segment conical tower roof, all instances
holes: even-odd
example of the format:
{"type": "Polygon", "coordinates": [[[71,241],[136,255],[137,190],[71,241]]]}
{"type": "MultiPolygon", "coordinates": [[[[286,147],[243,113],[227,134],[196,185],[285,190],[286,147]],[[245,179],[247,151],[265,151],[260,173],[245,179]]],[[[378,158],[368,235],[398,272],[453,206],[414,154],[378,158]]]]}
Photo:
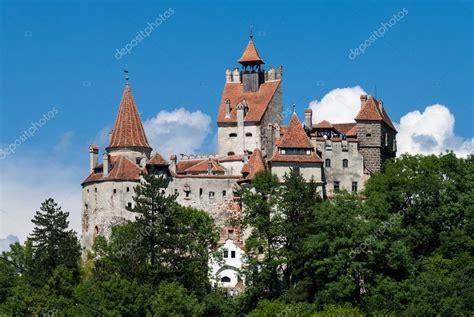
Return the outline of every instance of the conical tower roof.
{"type": "Polygon", "coordinates": [[[138,112],[132,92],[131,87],[127,84],[124,89],[117,116],[110,140],[109,148],[151,148],[146,137],[142,123],[138,112]]]}
{"type": "Polygon", "coordinates": [[[251,36],[246,48],[241,57],[238,61],[238,63],[245,64],[264,64],[264,62],[259,55],[259,54],[254,44],[252,36],[251,36]]]}

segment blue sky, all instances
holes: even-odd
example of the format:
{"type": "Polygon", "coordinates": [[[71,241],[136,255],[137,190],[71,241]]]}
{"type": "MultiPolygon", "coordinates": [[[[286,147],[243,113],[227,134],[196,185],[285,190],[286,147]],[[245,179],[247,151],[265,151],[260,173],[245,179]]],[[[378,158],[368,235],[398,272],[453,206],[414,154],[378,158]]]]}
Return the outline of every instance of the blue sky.
{"type": "MultiPolygon", "coordinates": [[[[56,106],[57,114],[0,163],[3,182],[0,209],[0,239],[11,233],[24,237],[23,218],[11,220],[18,211],[28,220],[45,195],[59,195],[74,216],[76,227],[80,206],[75,207],[80,195],[80,181],[87,175],[88,145],[93,142],[104,144],[106,132],[112,127],[124,84],[123,69],[128,64],[131,85],[143,120],[150,120],[148,126],[156,132],[153,142],[156,146],[171,140],[178,148],[181,141],[194,142],[183,146],[186,150],[211,153],[214,149],[215,118],[223,86],[225,69],[234,67],[248,40],[249,29],[252,25],[256,45],[267,66],[284,65],[284,105],[289,108],[294,101],[299,115],[311,102],[315,109],[328,106],[321,99],[337,88],[351,88],[340,93],[350,101],[357,86],[369,94],[375,94],[375,87],[393,121],[401,124],[403,138],[413,137],[415,127],[427,130],[420,135],[438,140],[436,126],[448,125],[443,141],[431,151],[473,143],[473,50],[473,5],[471,1],[198,1],[23,1],[1,1],[0,62],[0,144],[3,149],[19,138],[26,128],[56,106]],[[170,8],[175,12],[121,59],[115,58],[116,50],[124,47],[153,21],[170,8]],[[404,8],[407,13],[354,60],[348,54],[369,38],[371,34],[404,8]],[[184,135],[177,141],[171,138],[179,133],[163,133],[163,129],[189,130],[198,139],[184,135]],[[8,188],[4,185],[15,175],[25,175],[26,180],[8,188]],[[20,197],[21,190],[31,196],[27,203],[12,202],[12,197],[20,197]]],[[[346,111],[350,106],[333,104],[330,109],[334,113],[346,111]]]]}

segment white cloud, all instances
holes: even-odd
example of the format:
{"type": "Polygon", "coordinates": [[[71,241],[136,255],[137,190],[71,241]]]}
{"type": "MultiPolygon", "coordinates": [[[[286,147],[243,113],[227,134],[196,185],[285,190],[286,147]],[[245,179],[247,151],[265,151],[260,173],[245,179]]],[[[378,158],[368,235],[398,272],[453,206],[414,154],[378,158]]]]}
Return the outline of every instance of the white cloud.
{"type": "Polygon", "coordinates": [[[80,235],[81,211],[81,190],[80,183],[84,171],[76,166],[70,166],[57,162],[54,158],[37,155],[29,159],[22,158],[15,154],[3,160],[0,166],[0,238],[12,234],[16,235],[23,242],[31,232],[34,226],[31,220],[43,201],[51,197],[66,211],[70,213],[69,219],[71,227],[80,235]]]}
{"type": "Polygon", "coordinates": [[[210,126],[211,120],[210,116],[200,111],[191,112],[183,108],[179,108],[170,112],[162,110],[153,118],[149,119],[144,122],[144,126],[147,137],[153,149],[163,155],[167,160],[170,154],[191,154],[200,149],[211,130],[210,126]]]}
{"type": "Polygon", "coordinates": [[[474,152],[474,138],[468,139],[464,139],[455,135],[454,131],[455,117],[446,106],[437,104],[426,107],[423,112],[417,110],[408,113],[401,117],[400,123],[395,125],[399,132],[397,136],[398,153],[423,154],[437,154],[445,152],[447,150],[452,150],[459,156],[466,156],[474,152]]]}
{"type": "Polygon", "coordinates": [[[0,239],[0,253],[5,251],[9,251],[10,249],[10,245],[18,241],[19,241],[18,237],[14,235],[8,235],[6,238],[2,239],[0,239]]]}
{"type": "MultiPolygon", "coordinates": [[[[426,106],[423,112],[416,110],[408,113],[401,117],[398,124],[395,124],[398,131],[397,138],[398,154],[406,153],[415,154],[438,154],[450,150],[454,151],[458,156],[464,157],[474,152],[474,138],[464,139],[455,135],[455,120],[454,116],[446,106],[438,104],[426,106]]],[[[330,91],[319,101],[312,101],[309,106],[313,109],[313,123],[317,123],[323,120],[327,120],[333,123],[353,122],[360,108],[360,95],[367,93],[359,86],[344,88],[338,88],[330,91]]]]}
{"type": "Polygon", "coordinates": [[[309,107],[313,109],[313,123],[318,123],[324,120],[326,120],[332,123],[338,123],[353,122],[360,108],[360,95],[367,94],[359,85],[354,87],[340,88],[332,90],[323,97],[320,101],[316,100],[310,102],[309,107]]]}

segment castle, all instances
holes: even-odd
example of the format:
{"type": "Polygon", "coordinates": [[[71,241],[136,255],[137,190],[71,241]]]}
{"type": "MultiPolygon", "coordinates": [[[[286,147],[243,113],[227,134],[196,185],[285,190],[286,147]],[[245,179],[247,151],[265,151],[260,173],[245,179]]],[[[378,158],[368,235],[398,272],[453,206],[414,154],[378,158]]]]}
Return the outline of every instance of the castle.
{"type": "Polygon", "coordinates": [[[338,189],[353,192],[361,191],[370,174],[380,171],[384,160],[396,156],[396,130],[385,109],[382,102],[371,96],[360,95],[361,109],[352,123],[332,123],[325,121],[313,124],[312,109],[305,109],[303,124],[294,111],[287,126],[283,125],[284,117],[282,95],[282,67],[263,70],[263,62],[251,37],[238,63],[242,66],[225,72],[226,79],[217,117],[218,148],[216,155],[172,155],[167,161],[157,152],[153,153],[146,136],[130,86],[125,86],[114,126],[100,164],[98,145],[89,146],[90,164],[89,176],[82,182],[82,245],[86,250],[91,247],[97,235],[109,236],[113,225],[133,219],[134,215],[125,208],[133,206],[134,187],[140,182],[140,173],[153,165],[160,173],[171,180],[167,192],[178,194],[178,203],[204,210],[212,216],[221,232],[220,247],[224,249],[224,264],[211,263],[212,281],[224,287],[238,289],[243,285],[237,273],[241,266],[245,235],[231,220],[240,217],[242,210],[234,191],[239,186],[252,186],[252,181],[257,172],[267,169],[282,179],[283,175],[293,169],[301,174],[307,181],[314,180],[318,186],[318,191],[324,198],[330,198],[338,189]]]}

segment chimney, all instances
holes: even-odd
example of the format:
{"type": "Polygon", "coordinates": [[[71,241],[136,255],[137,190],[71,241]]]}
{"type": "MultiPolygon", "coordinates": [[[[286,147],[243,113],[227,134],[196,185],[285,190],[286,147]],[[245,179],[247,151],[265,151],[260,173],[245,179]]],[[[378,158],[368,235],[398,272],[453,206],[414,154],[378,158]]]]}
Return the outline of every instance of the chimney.
{"type": "Polygon", "coordinates": [[[170,170],[175,173],[176,173],[177,161],[177,156],[174,154],[173,153],[170,157],[171,164],[170,165],[170,170]]]}
{"type": "Polygon", "coordinates": [[[228,97],[225,101],[226,105],[225,112],[226,110],[225,115],[225,117],[228,118],[230,117],[231,105],[230,100],[228,97]]]}
{"type": "Polygon", "coordinates": [[[311,128],[312,126],[312,116],[313,112],[311,108],[308,108],[304,110],[305,121],[305,125],[307,128],[311,128]]]}
{"type": "Polygon", "coordinates": [[[95,144],[91,144],[89,148],[90,160],[90,173],[92,173],[95,167],[96,168],[98,164],[98,153],[99,149],[97,145],[95,144]]]}
{"type": "Polygon", "coordinates": [[[361,95],[360,98],[361,104],[361,108],[365,106],[367,101],[367,95],[361,95]]]}
{"type": "Polygon", "coordinates": [[[108,153],[104,153],[103,158],[103,176],[108,176],[109,172],[109,157],[108,153]]]}
{"type": "Polygon", "coordinates": [[[112,139],[113,129],[111,129],[109,133],[109,144],[110,144],[112,139]]]}
{"type": "Polygon", "coordinates": [[[212,161],[210,157],[209,156],[208,163],[208,174],[211,175],[212,171],[212,161]]]}

